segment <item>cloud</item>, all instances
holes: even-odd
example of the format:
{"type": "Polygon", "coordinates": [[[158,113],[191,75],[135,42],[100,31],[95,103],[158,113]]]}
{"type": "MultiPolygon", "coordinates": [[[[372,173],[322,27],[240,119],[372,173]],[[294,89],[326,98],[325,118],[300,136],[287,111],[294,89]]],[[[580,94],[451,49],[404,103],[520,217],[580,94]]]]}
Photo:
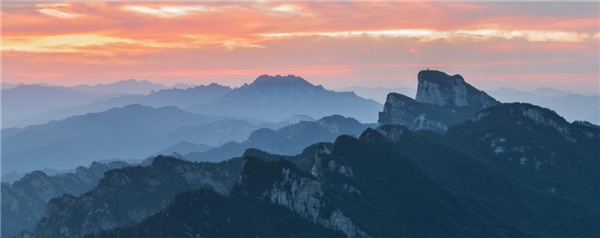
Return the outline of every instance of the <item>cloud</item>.
{"type": "Polygon", "coordinates": [[[598,26],[598,3],[558,3],[538,4],[470,2],[460,3],[430,2],[376,2],[182,2],[132,2],[17,3],[8,1],[2,5],[2,39],[3,69],[10,80],[18,79],[25,68],[32,72],[65,74],[53,80],[71,80],[79,78],[103,80],[107,77],[123,77],[146,74],[158,80],[196,79],[201,76],[203,80],[240,80],[262,70],[275,73],[309,74],[318,80],[348,79],[347,83],[359,83],[366,79],[374,83],[392,83],[402,75],[410,75],[423,67],[437,67],[469,73],[479,73],[523,75],[532,71],[568,71],[574,73],[597,71],[600,30],[598,26]],[[550,62],[546,59],[562,59],[562,63],[550,62]],[[223,73],[228,79],[211,72],[223,73]],[[412,52],[411,57],[400,57],[412,52]]]}
{"type": "Polygon", "coordinates": [[[74,14],[66,12],[64,12],[54,9],[41,9],[37,10],[41,13],[46,14],[46,15],[61,18],[73,18],[78,16],[78,14],[74,14]]]}
{"type": "Polygon", "coordinates": [[[159,17],[175,17],[184,15],[188,14],[192,12],[211,12],[216,10],[209,8],[200,5],[190,6],[166,6],[154,7],[139,5],[128,5],[123,7],[124,10],[138,13],[151,15],[159,17]]]}

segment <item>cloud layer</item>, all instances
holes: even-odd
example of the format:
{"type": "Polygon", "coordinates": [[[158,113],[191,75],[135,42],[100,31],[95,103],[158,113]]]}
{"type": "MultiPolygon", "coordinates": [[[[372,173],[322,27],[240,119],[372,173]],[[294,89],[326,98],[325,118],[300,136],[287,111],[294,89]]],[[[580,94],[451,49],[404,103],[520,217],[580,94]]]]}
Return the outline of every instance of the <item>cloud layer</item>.
{"type": "Polygon", "coordinates": [[[288,3],[245,2],[233,3],[188,2],[184,3],[28,3],[6,2],[2,9],[2,34],[3,82],[44,82],[55,84],[103,83],[128,78],[147,79],[167,84],[176,82],[205,83],[214,81],[234,86],[250,81],[259,74],[296,74],[328,87],[340,87],[352,85],[379,86],[414,86],[416,71],[426,67],[462,74],[477,86],[488,88],[507,86],[526,88],[538,86],[554,86],[576,91],[598,91],[600,33],[598,3],[435,3],[431,2],[395,3],[368,2],[288,3]]]}

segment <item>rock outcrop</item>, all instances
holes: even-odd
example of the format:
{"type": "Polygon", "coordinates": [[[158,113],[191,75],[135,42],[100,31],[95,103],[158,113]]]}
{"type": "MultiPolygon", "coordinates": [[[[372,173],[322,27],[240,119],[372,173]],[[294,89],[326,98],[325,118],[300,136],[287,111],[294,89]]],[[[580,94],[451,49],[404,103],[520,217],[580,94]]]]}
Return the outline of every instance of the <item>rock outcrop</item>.
{"type": "Polygon", "coordinates": [[[425,70],[418,73],[418,84],[416,97],[416,101],[434,105],[456,107],[460,108],[467,107],[471,108],[474,110],[479,110],[499,104],[499,102],[484,92],[475,88],[466,82],[462,76],[456,75],[451,76],[443,72],[434,70],[425,70]]]}
{"type": "Polygon", "coordinates": [[[419,72],[418,77],[418,86],[416,100],[401,94],[394,93],[390,93],[387,98],[383,111],[379,113],[379,123],[383,125],[387,124],[404,126],[411,130],[418,130],[427,129],[442,133],[446,131],[449,126],[455,125],[469,118],[473,113],[491,106],[499,105],[501,103],[488,95],[484,92],[477,89],[465,82],[461,75],[450,76],[440,71],[427,70],[419,72]]]}

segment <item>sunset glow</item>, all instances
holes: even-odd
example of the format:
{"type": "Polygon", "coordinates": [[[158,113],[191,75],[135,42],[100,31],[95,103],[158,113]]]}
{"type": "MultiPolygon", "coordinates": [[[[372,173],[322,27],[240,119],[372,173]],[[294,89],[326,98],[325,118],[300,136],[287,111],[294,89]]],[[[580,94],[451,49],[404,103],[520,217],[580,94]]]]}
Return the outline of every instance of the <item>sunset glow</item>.
{"type": "Polygon", "coordinates": [[[2,2],[2,81],[10,83],[44,83],[66,85],[107,83],[130,78],[143,79],[168,84],[179,82],[202,84],[214,82],[235,86],[249,82],[261,74],[297,74],[314,83],[334,88],[355,85],[369,86],[414,87],[418,70],[428,67],[464,75],[475,85],[485,88],[514,84],[525,89],[548,86],[583,92],[598,92],[600,33],[598,3],[444,3],[438,2],[384,3],[378,2],[280,3],[259,1],[220,3],[198,2],[174,3],[117,3],[52,3],[2,2]]]}

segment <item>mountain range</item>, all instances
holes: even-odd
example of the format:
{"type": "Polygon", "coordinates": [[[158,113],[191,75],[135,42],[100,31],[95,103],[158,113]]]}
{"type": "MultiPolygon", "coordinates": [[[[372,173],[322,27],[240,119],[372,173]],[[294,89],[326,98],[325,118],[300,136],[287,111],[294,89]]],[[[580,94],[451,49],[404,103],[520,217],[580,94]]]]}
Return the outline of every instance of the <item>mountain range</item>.
{"type": "MultiPolygon", "coordinates": [[[[262,125],[286,125],[278,129],[255,129],[243,142],[230,142],[202,152],[180,153],[186,151],[209,149],[198,141],[181,142],[196,139],[193,135],[206,134],[219,139],[219,125],[233,123],[242,127],[229,127],[243,133],[253,125],[259,127],[260,123],[189,113],[175,107],[154,108],[138,105],[112,109],[106,112],[70,118],[37,127],[4,129],[2,134],[11,140],[10,149],[23,145],[16,139],[32,133],[42,141],[53,136],[41,132],[68,132],[53,128],[69,128],[87,135],[85,124],[96,121],[128,122],[114,128],[124,134],[117,134],[107,126],[92,130],[93,138],[105,137],[144,141],[148,136],[132,125],[144,125],[166,135],[178,129],[182,136],[162,148],[173,156],[160,155],[151,157],[140,164],[108,170],[94,187],[81,194],[77,191],[62,195],[51,193],[43,216],[34,228],[27,222],[25,230],[17,234],[18,226],[8,232],[19,237],[142,237],[158,234],[162,237],[234,237],[238,236],[365,237],[595,237],[600,236],[600,139],[600,126],[584,121],[570,122],[552,110],[527,103],[503,103],[467,83],[463,77],[433,70],[425,70],[418,73],[418,86],[415,98],[392,92],[377,112],[362,118],[377,117],[379,124],[364,124],[346,114],[312,118],[326,105],[303,109],[317,94],[330,95],[337,99],[358,97],[334,93],[308,83],[295,76],[261,76],[252,84],[233,89],[201,106],[191,106],[189,110],[208,110],[216,104],[227,108],[220,113],[240,109],[243,116],[263,114],[260,119],[282,117],[277,113],[269,114],[261,109],[265,100],[288,99],[272,105],[284,115],[305,114],[287,119],[291,124],[267,123],[262,125]],[[291,98],[301,97],[302,93],[309,94],[290,104],[291,98]],[[252,113],[241,106],[259,110],[252,113]]],[[[38,171],[13,184],[40,184],[29,178],[38,176],[38,171]]],[[[85,137],[71,137],[83,142],[85,137]]]]}
{"type": "MultiPolygon", "coordinates": [[[[449,128],[447,133],[441,134],[426,130],[412,131],[403,126],[383,125],[375,129],[368,128],[359,137],[339,136],[329,148],[322,144],[317,146],[310,167],[301,169],[288,157],[267,156],[257,159],[256,154],[230,160],[225,163],[243,164],[239,176],[227,177],[222,184],[198,164],[167,157],[157,157],[149,168],[135,167],[110,171],[96,188],[80,197],[67,195],[51,200],[46,215],[33,231],[33,237],[78,236],[124,236],[155,231],[167,236],[179,234],[206,234],[212,236],[234,234],[249,228],[245,226],[214,229],[247,216],[234,211],[219,215],[191,215],[182,211],[204,211],[203,207],[223,208],[233,200],[247,204],[250,214],[258,213],[253,207],[263,206],[261,218],[277,216],[297,220],[299,216],[310,223],[311,236],[339,231],[347,237],[450,236],[472,237],[505,236],[566,236],[591,237],[599,235],[596,225],[600,221],[598,183],[599,149],[587,146],[600,143],[600,132],[597,128],[569,123],[550,110],[527,104],[504,104],[482,110],[463,123],[449,128]],[[497,151],[493,143],[515,146],[512,159],[483,156],[497,151]],[[214,192],[189,188],[190,181],[208,181],[204,189],[213,188],[214,192]],[[547,162],[530,156],[538,148],[545,148],[547,162]],[[521,139],[522,129],[536,131],[521,139]],[[483,147],[473,143],[464,145],[467,140],[487,144],[483,147]],[[183,191],[170,202],[165,201],[178,191],[183,191]],[[184,225],[192,221],[206,225],[184,225]],[[100,206],[109,209],[94,213],[100,206]],[[118,197],[121,202],[116,203],[112,200],[118,197]],[[86,200],[97,201],[88,205],[86,200]],[[161,230],[155,226],[165,224],[161,230]]],[[[288,223],[279,223],[278,229],[298,227],[288,223]]],[[[227,170],[229,175],[236,166],[230,165],[227,170]]],[[[278,233],[272,227],[263,232],[278,233]]]]}

